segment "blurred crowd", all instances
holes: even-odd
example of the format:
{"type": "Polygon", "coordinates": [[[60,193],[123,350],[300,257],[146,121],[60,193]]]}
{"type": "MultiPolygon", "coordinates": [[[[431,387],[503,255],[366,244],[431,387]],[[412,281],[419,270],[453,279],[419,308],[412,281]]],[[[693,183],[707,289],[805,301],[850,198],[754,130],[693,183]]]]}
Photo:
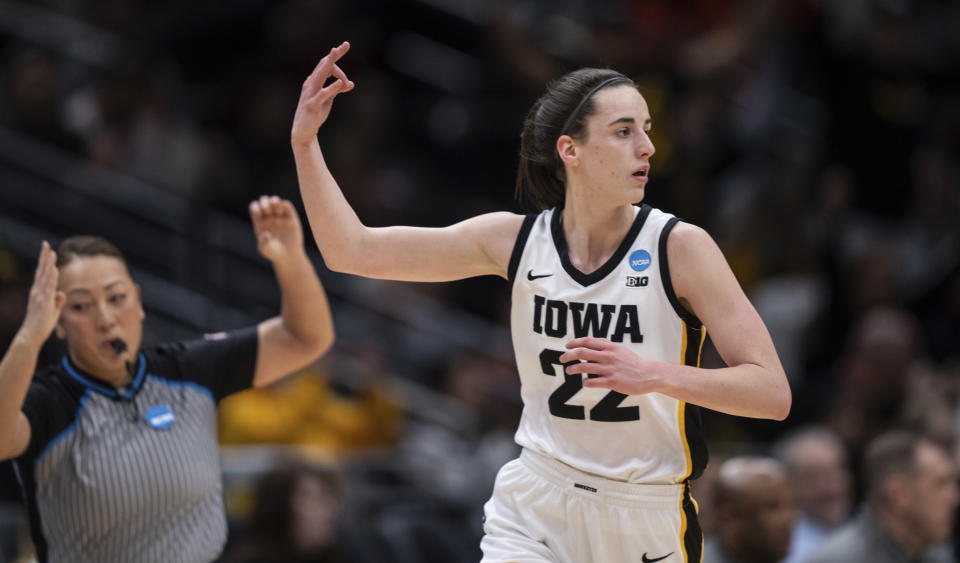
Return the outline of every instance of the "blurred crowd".
{"type": "MultiPolygon", "coordinates": [[[[549,80],[579,66],[610,66],[635,77],[651,108],[655,148],[647,202],[704,227],[714,236],[773,336],[794,392],[793,410],[785,423],[759,422],[706,412],[704,427],[714,459],[695,489],[708,542],[706,562],[836,561],[869,527],[896,528],[896,543],[924,561],[952,561],[957,503],[955,455],[960,413],[960,4],[945,0],[498,0],[309,1],[1,0],[0,5],[0,127],[175,194],[195,206],[243,216],[246,202],[264,192],[299,201],[288,131],[302,80],[329,47],[345,39],[354,44],[343,68],[358,86],[338,102],[319,138],[327,160],[350,202],[367,224],[445,225],[486,210],[524,211],[513,198],[513,178],[522,116],[549,80]],[[933,474],[942,477],[941,489],[917,489],[933,474]]],[[[498,466],[518,453],[511,437],[519,415],[518,382],[509,356],[499,352],[440,350],[434,342],[405,342],[422,360],[397,379],[389,354],[372,334],[369,341],[340,342],[331,357],[277,386],[236,396],[221,408],[221,438],[226,450],[276,444],[252,470],[225,471],[234,533],[223,561],[476,561],[482,506],[498,466]]],[[[413,290],[494,323],[506,324],[510,290],[502,280],[479,279],[443,285],[419,284],[413,290]]],[[[0,345],[5,346],[20,324],[30,280],[30,258],[11,253],[0,236],[0,345]]],[[[19,541],[14,477],[6,463],[0,472],[0,525],[0,562],[16,557],[19,541]]]]}

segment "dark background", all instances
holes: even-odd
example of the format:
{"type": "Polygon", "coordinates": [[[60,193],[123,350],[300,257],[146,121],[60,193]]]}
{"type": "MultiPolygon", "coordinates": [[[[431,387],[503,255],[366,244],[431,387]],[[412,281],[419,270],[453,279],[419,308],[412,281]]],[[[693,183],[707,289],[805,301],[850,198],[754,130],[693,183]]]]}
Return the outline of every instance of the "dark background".
{"type": "MultiPolygon", "coordinates": [[[[836,2],[805,0],[468,1],[171,1],[134,0],[1,2],[0,16],[0,344],[8,344],[22,319],[39,243],[83,232],[107,236],[127,253],[148,308],[147,339],[154,342],[247,324],[274,314],[279,298],[268,267],[257,255],[245,213],[248,201],[266,192],[299,201],[288,131],[302,80],[331,46],[348,39],[354,46],[342,65],[357,89],[340,97],[319,138],[331,169],[364,223],[440,226],[493,210],[528,211],[512,198],[519,128],[526,111],[550,80],[581,66],[609,66],[635,77],[651,107],[656,154],[646,200],[711,232],[773,335],[794,391],[794,407],[786,423],[752,421],[705,412],[705,432],[717,451],[763,451],[788,429],[822,423],[838,431],[855,460],[870,437],[892,426],[914,427],[951,445],[957,430],[960,300],[960,5],[949,1],[867,0],[836,2]]],[[[508,333],[508,284],[485,278],[446,284],[394,284],[331,274],[309,245],[333,301],[339,338],[333,359],[377,356],[376,383],[392,390],[402,414],[385,444],[333,451],[378,510],[401,505],[441,519],[472,548],[479,532],[478,512],[493,479],[490,469],[466,479],[471,452],[489,436],[509,437],[520,407],[508,333]],[[430,489],[423,447],[442,459],[464,458],[430,489]]],[[[333,367],[330,386],[343,397],[357,392],[345,369],[333,367]]],[[[3,464],[2,498],[18,502],[9,464],[3,464]]],[[[60,353],[52,341],[43,359],[60,353]]]]}

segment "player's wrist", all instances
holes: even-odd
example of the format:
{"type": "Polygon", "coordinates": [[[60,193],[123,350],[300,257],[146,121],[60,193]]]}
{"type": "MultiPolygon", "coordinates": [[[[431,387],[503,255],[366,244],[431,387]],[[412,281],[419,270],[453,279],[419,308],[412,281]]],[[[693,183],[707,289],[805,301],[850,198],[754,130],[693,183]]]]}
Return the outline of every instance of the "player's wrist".
{"type": "Polygon", "coordinates": [[[317,135],[317,131],[307,133],[292,131],[291,134],[291,146],[295,153],[299,151],[306,151],[310,149],[314,143],[318,144],[317,135]]]}
{"type": "Polygon", "coordinates": [[[676,386],[677,380],[671,376],[673,365],[667,362],[647,361],[643,361],[644,365],[639,370],[647,393],[654,392],[670,396],[676,391],[676,386]]]}

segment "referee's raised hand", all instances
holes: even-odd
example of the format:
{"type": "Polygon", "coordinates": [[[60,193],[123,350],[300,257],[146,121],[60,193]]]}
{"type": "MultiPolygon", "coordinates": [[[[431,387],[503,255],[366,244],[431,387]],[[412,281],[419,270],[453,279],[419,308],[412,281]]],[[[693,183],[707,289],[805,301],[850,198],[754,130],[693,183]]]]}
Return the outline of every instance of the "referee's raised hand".
{"type": "Polygon", "coordinates": [[[58,321],[59,315],[65,301],[65,294],[57,290],[59,272],[56,266],[56,254],[47,242],[43,241],[39,256],[33,284],[30,290],[26,314],[20,330],[20,336],[34,343],[40,344],[47,339],[58,321]]]}
{"type": "Polygon", "coordinates": [[[282,263],[290,258],[299,259],[305,255],[302,227],[296,210],[291,202],[276,196],[268,196],[264,195],[250,203],[249,208],[259,252],[267,259],[275,264],[282,263]]]}

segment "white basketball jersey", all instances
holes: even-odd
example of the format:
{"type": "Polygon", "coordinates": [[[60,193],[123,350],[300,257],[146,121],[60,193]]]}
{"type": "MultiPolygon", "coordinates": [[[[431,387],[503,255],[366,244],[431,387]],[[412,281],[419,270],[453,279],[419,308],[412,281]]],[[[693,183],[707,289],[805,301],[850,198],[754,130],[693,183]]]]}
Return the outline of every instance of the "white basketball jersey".
{"type": "Polygon", "coordinates": [[[613,256],[592,274],[582,273],[570,262],[560,220],[560,211],[555,209],[528,216],[522,226],[508,267],[512,290],[511,326],[524,406],[515,441],[523,447],[554,458],[584,472],[631,483],[674,484],[699,476],[706,464],[706,448],[701,435],[699,408],[662,394],[626,395],[606,389],[582,387],[583,375],[566,375],[559,360],[567,342],[581,336],[603,337],[628,347],[642,358],[697,366],[706,332],[700,321],[681,306],[671,286],[665,241],[677,218],[647,205],[636,207],[634,223],[613,256]]]}

